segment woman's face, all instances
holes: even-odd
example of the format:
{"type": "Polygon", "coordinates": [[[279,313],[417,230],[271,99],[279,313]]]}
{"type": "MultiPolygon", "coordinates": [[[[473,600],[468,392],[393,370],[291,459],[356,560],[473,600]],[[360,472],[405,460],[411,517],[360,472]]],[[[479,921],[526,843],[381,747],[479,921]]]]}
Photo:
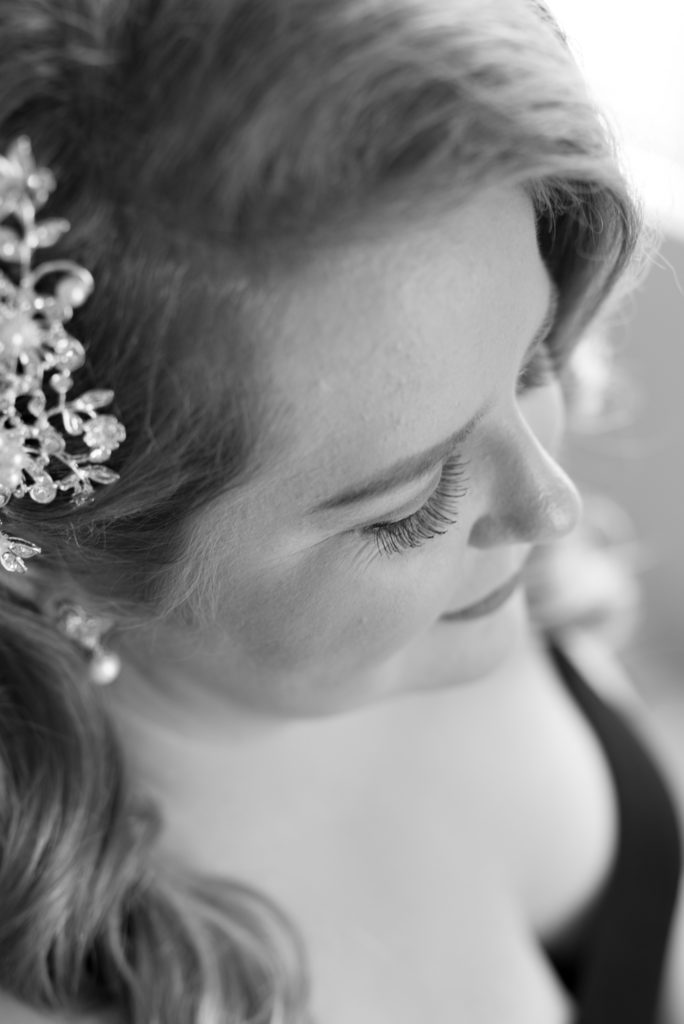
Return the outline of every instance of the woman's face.
{"type": "Polygon", "coordinates": [[[555,292],[538,252],[532,203],[520,189],[492,190],[453,212],[326,255],[278,286],[261,318],[256,360],[258,387],[275,420],[255,480],[219,507],[227,554],[220,567],[221,597],[209,647],[234,697],[259,709],[280,714],[322,714],[357,707],[404,691],[458,684],[484,676],[506,662],[528,627],[521,588],[496,609],[469,617],[442,618],[474,605],[517,574],[534,544],[552,542],[574,528],[581,507],[576,490],[554,459],[563,429],[562,397],[542,347],[555,292]]]}

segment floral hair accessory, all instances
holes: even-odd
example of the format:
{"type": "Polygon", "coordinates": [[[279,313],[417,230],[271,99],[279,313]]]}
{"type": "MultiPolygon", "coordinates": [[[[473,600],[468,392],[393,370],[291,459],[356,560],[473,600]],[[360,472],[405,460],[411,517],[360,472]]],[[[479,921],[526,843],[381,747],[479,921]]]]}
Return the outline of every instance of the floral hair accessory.
{"type": "MultiPolygon", "coordinates": [[[[99,412],[114,400],[114,392],[108,389],[87,390],[78,397],[66,398],[73,385],[72,373],[84,365],[85,351],[82,343],[67,332],[65,325],[93,291],[94,283],[91,273],[69,260],[54,260],[32,267],[34,251],[55,245],[71,227],[65,219],[51,218],[36,222],[36,215],[56,186],[50,170],[36,167],[29,139],[21,136],[11,145],[5,156],[0,155],[0,508],[12,498],[29,497],[40,505],[52,502],[60,491],[72,493],[74,505],[91,501],[95,484],[111,484],[120,478],[105,463],[126,437],[125,427],[113,416],[99,412]],[[69,439],[80,438],[80,451],[66,451],[69,439]],[[3,264],[12,269],[4,273],[3,264]]],[[[0,532],[0,564],[7,572],[26,572],[25,560],[39,554],[41,549],[31,542],[0,532]]]]}

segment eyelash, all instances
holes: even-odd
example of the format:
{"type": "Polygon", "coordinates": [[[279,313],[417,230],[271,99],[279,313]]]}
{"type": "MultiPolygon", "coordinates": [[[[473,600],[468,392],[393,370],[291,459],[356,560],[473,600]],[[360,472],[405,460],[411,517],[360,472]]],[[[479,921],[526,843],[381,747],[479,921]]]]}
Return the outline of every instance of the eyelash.
{"type": "MultiPolygon", "coordinates": [[[[414,513],[400,520],[374,524],[363,530],[372,536],[381,555],[389,556],[422,546],[427,541],[445,533],[457,522],[459,502],[467,495],[463,459],[455,456],[445,463],[437,488],[421,508],[414,513]]],[[[545,343],[539,345],[517,377],[517,394],[552,384],[557,380],[561,367],[558,355],[545,343]]]]}
{"type": "Polygon", "coordinates": [[[419,547],[428,540],[445,533],[457,521],[459,501],[468,493],[465,484],[464,461],[459,457],[455,456],[445,462],[440,480],[434,492],[421,508],[409,516],[397,521],[374,524],[366,528],[364,532],[370,533],[374,539],[380,554],[387,556],[400,553],[406,550],[419,547]]]}
{"type": "Polygon", "coordinates": [[[561,368],[561,362],[560,355],[551,348],[547,340],[539,344],[526,364],[518,374],[516,393],[521,394],[529,390],[549,385],[557,381],[561,368]]]}

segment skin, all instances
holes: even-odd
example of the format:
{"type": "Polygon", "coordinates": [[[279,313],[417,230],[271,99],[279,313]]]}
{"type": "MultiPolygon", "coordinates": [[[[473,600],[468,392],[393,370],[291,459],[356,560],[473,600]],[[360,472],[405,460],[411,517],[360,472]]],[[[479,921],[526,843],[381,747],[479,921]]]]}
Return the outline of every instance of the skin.
{"type": "Polygon", "coordinates": [[[549,306],[550,282],[537,249],[532,205],[521,190],[491,191],[455,211],[328,254],[276,286],[255,330],[257,388],[266,408],[277,413],[255,477],[240,492],[217,503],[199,525],[225,537],[215,618],[190,647],[181,632],[153,637],[105,695],[135,777],[164,814],[164,853],[200,871],[238,878],[271,896],[301,928],[315,983],[315,1011],[331,1023],[445,1019],[447,1006],[463,1017],[488,994],[480,1019],[500,1019],[500,1005],[516,1004],[521,1021],[567,1024],[569,1007],[534,941],[534,932],[564,916],[593,890],[610,858],[613,834],[605,772],[560,687],[553,687],[520,590],[493,614],[466,622],[440,622],[441,615],[476,603],[518,570],[535,544],[553,542],[574,528],[581,510],[577,492],[555,459],[563,433],[563,403],[557,382],[520,394],[517,387],[526,352],[549,306]],[[368,526],[416,512],[437,485],[441,467],[367,505],[311,516],[308,509],[454,434],[480,412],[482,417],[458,451],[468,479],[456,521],[441,535],[403,553],[382,554],[368,526]]]}
{"type": "Polygon", "coordinates": [[[225,555],[215,570],[222,583],[216,618],[190,650],[164,636],[149,661],[180,678],[189,675],[236,707],[260,717],[325,715],[347,711],[412,690],[459,685],[487,676],[517,652],[528,630],[524,598],[519,591],[496,613],[467,622],[440,622],[440,615],[475,604],[519,570],[534,544],[553,542],[574,528],[581,508],[576,489],[555,460],[563,431],[563,403],[558,383],[516,394],[516,385],[528,347],[547,311],[551,285],[537,248],[531,202],[521,189],[490,190],[459,209],[323,255],[294,279],[276,282],[257,331],[257,386],[267,408],[278,410],[259,472],[243,490],[207,513],[207,522],[225,535],[225,555]],[[458,503],[457,520],[441,535],[403,552],[383,553],[369,527],[414,513],[438,486],[442,466],[438,463],[416,480],[363,504],[311,514],[307,510],[356,484],[379,477],[389,465],[443,441],[478,414],[482,416],[470,436],[452,453],[462,461],[467,493],[458,503]]]}
{"type": "MultiPolygon", "coordinates": [[[[202,528],[223,530],[226,554],[214,569],[222,582],[214,618],[195,645],[178,633],[144,637],[105,697],[124,743],[133,778],[156,798],[164,817],[163,849],[192,868],[244,880],[274,898],[299,926],[310,955],[317,1017],[332,1023],[470,1019],[552,1024],[566,1024],[575,1017],[536,940],[572,918],[603,885],[617,840],[613,794],[604,759],[591,729],[548,668],[519,591],[490,616],[466,622],[441,622],[441,614],[473,604],[516,571],[535,544],[554,542],[573,529],[580,511],[577,492],[556,461],[563,430],[563,403],[557,382],[518,394],[516,384],[527,348],[547,308],[550,284],[536,246],[532,208],[521,191],[491,191],[453,213],[324,257],[274,292],[256,334],[260,394],[278,417],[258,473],[243,491],[206,513],[202,528]],[[439,468],[370,506],[312,517],[305,510],[460,429],[486,402],[487,411],[461,449],[469,480],[456,522],[444,534],[402,554],[382,555],[364,526],[414,512],[436,484],[439,468]]],[[[13,1023],[42,1024],[44,1017],[0,999],[13,1023]]],[[[681,938],[673,951],[670,978],[681,978],[681,938]]]]}

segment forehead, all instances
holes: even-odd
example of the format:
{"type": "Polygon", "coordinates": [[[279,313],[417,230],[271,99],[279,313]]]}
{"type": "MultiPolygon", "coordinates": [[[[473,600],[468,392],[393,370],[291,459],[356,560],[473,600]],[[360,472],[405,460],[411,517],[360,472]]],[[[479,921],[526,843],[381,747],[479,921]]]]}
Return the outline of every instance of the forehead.
{"type": "Polygon", "coordinates": [[[278,281],[264,313],[256,351],[258,383],[268,408],[275,413],[279,469],[293,480],[313,473],[324,484],[366,476],[401,457],[441,441],[469,419],[486,398],[501,367],[502,357],[527,343],[546,305],[547,275],[538,252],[532,203],[522,190],[504,189],[488,192],[457,209],[324,254],[290,280],[278,281]]]}

